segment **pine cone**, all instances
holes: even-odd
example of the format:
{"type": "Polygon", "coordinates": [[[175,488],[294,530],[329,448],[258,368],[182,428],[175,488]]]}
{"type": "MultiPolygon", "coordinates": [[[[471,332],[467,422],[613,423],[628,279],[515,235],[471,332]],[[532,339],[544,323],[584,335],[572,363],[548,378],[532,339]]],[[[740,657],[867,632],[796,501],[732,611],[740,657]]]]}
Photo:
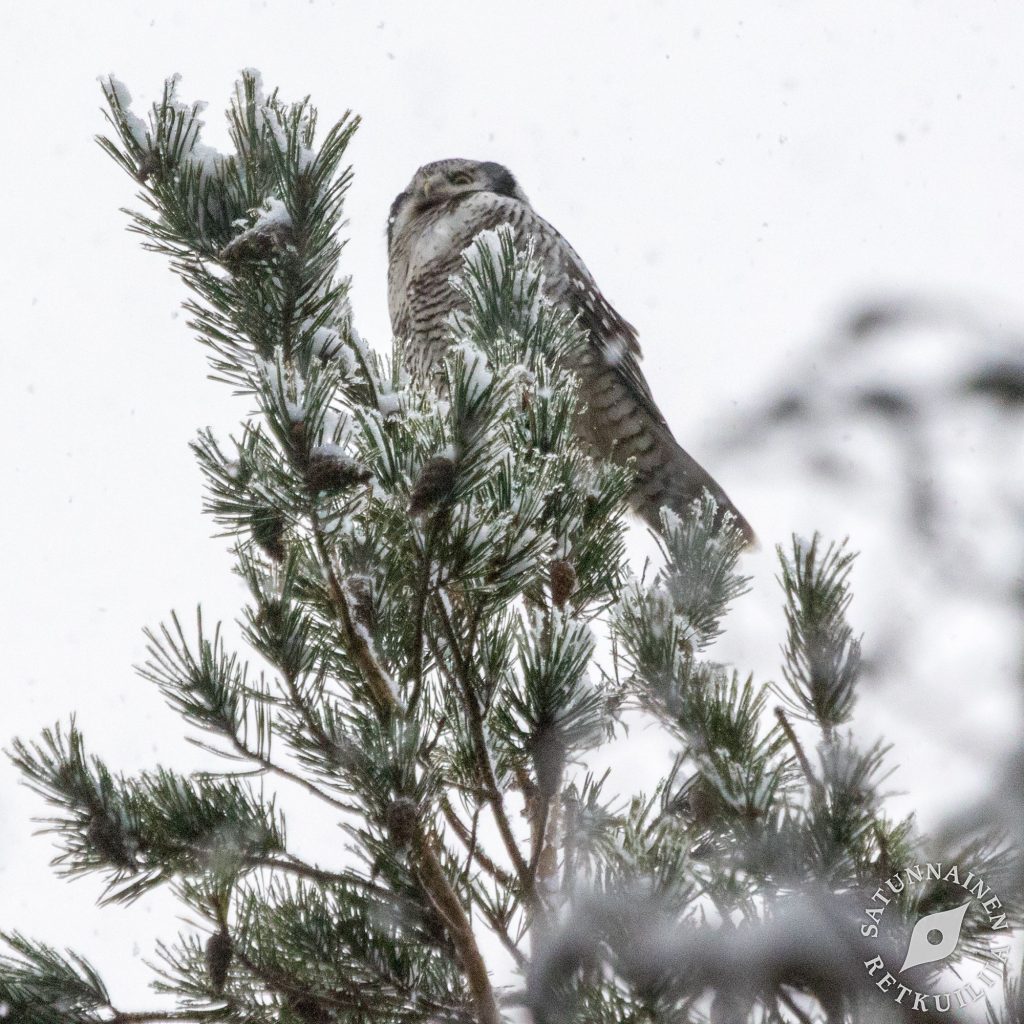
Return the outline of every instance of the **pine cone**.
{"type": "Polygon", "coordinates": [[[252,514],[250,518],[250,527],[254,541],[270,558],[277,562],[282,562],[286,556],[286,548],[284,542],[286,523],[284,517],[274,509],[260,509],[252,514]]]}
{"type": "Polygon", "coordinates": [[[91,819],[86,831],[86,838],[89,844],[111,864],[123,868],[135,869],[137,865],[129,849],[124,831],[120,823],[102,812],[97,812],[91,819]]]}
{"type": "Polygon", "coordinates": [[[560,609],[564,607],[569,598],[576,589],[577,577],[574,567],[565,559],[556,559],[550,565],[549,580],[553,604],[560,609]]]}
{"type": "Polygon", "coordinates": [[[311,452],[306,471],[306,482],[313,493],[346,491],[357,484],[367,482],[373,475],[369,469],[353,459],[334,450],[334,446],[323,446],[311,452]]]}
{"type": "Polygon", "coordinates": [[[135,173],[135,177],[138,182],[144,183],[152,177],[157,176],[161,168],[160,158],[158,153],[154,151],[148,151],[139,162],[135,173]]]}
{"type": "Polygon", "coordinates": [[[304,452],[306,445],[307,438],[305,422],[302,419],[292,420],[289,430],[289,436],[292,446],[300,452],[304,452]]]}
{"type": "Polygon", "coordinates": [[[682,809],[696,827],[705,828],[723,808],[723,803],[721,797],[713,785],[702,778],[698,778],[689,787],[681,799],[682,809]]]}
{"type": "Polygon", "coordinates": [[[417,515],[428,510],[449,496],[454,488],[456,477],[456,466],[453,460],[440,456],[428,460],[423,466],[411,493],[408,510],[411,515],[417,515]]]}
{"type": "Polygon", "coordinates": [[[233,942],[226,928],[223,928],[211,935],[207,941],[205,949],[205,959],[207,972],[212,990],[219,996],[224,992],[228,972],[233,956],[233,942]]]}
{"type": "MultiPolygon", "coordinates": [[[[332,1016],[328,1008],[313,996],[303,995],[305,996],[289,997],[286,1004],[290,1014],[290,1020],[296,1018],[307,1024],[330,1024],[332,1016]]],[[[283,1021],[289,1018],[283,1017],[283,1021]]]]}
{"type": "Polygon", "coordinates": [[[390,838],[399,849],[403,849],[409,846],[416,834],[419,816],[419,809],[415,801],[408,797],[398,797],[389,804],[385,813],[385,820],[390,838]]]}
{"type": "Polygon", "coordinates": [[[262,603],[253,621],[256,626],[266,629],[271,636],[278,636],[283,630],[286,620],[288,609],[284,602],[275,598],[271,598],[262,603]]]}
{"type": "Polygon", "coordinates": [[[372,635],[376,625],[376,619],[372,585],[370,578],[364,575],[352,574],[344,580],[344,590],[349,603],[352,615],[356,623],[365,629],[368,634],[372,635]]]}
{"type": "Polygon", "coordinates": [[[247,265],[265,261],[276,255],[283,253],[295,243],[295,233],[290,221],[263,218],[250,228],[240,234],[221,250],[218,257],[234,274],[247,265]]]}
{"type": "Polygon", "coordinates": [[[564,741],[555,728],[543,728],[534,739],[532,747],[532,755],[537,786],[540,794],[549,800],[558,790],[564,770],[566,753],[564,741]]]}

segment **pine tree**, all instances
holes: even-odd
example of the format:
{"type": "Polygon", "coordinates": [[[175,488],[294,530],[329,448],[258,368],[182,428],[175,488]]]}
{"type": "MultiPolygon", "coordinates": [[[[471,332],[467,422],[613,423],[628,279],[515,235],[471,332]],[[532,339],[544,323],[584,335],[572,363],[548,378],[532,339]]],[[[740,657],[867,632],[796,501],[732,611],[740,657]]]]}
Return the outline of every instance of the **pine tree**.
{"type": "MultiPolygon", "coordinates": [[[[856,699],[860,646],[848,623],[850,552],[815,538],[779,553],[787,620],[782,683],[765,687],[709,659],[728,607],[748,586],[737,568],[744,540],[705,498],[685,520],[666,512],[660,537],[664,566],[647,581],[631,574],[625,555],[625,471],[591,459],[571,429],[580,400],[562,355],[578,341],[576,325],[542,299],[539,270],[506,229],[480,235],[467,253],[460,283],[469,309],[452,323],[442,398],[405,375],[400,350],[385,360],[355,332],[339,267],[345,150],[359,121],[348,114],[318,139],[315,109],[264,95],[257,75],[245,72],[227,114],[235,153],[223,157],[200,142],[200,106],[180,103],[172,79],[144,122],[116,79],[103,82],[113,136],[99,143],[140,185],[144,210],[129,213],[145,247],[166,256],[189,290],[191,326],[208,350],[212,375],[251,402],[252,415],[229,442],[202,430],[192,445],[207,486],[206,510],[230,541],[251,596],[240,618],[253,663],[230,648],[219,625],[177,617],[149,632],[143,675],[226,765],[220,774],[153,771],[126,778],[92,756],[74,719],[10,750],[25,778],[51,805],[61,874],[100,876],[104,902],[129,902],[167,885],[205,930],[180,934],[157,949],[159,1008],[127,1012],[85,958],[10,933],[0,965],[0,1006],[7,1019],[35,1024],[161,1021],[289,1022],[582,1022],[926,1019],[882,996],[864,968],[863,908],[897,866],[921,860],[926,840],[882,810],[886,748],[859,749],[847,729],[856,699]],[[588,773],[588,756],[638,713],[658,723],[675,741],[673,766],[653,794],[632,794],[611,774],[588,773]],[[271,778],[302,788],[349,841],[332,864],[313,863],[291,848],[271,778]]],[[[968,859],[997,891],[1015,860],[996,839],[972,837],[943,857],[968,859]]],[[[918,915],[960,905],[962,894],[939,882],[896,901],[905,929],[918,915]]],[[[964,932],[982,956],[983,921],[969,914],[964,932]]],[[[937,976],[925,966],[914,984],[925,992],[937,976]]]]}

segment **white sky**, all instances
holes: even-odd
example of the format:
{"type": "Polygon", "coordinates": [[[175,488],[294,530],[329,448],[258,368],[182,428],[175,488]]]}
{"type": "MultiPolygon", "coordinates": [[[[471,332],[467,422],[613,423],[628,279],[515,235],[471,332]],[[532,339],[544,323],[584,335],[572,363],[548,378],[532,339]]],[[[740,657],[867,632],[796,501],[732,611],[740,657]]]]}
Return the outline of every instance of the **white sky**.
{"type": "MultiPolygon", "coordinates": [[[[327,122],[350,106],[365,119],[350,152],[357,174],[348,200],[352,242],[346,251],[359,327],[376,345],[388,344],[383,226],[390,201],[420,163],[456,155],[494,159],[510,165],[536,207],[572,241],[617,309],[638,327],[655,393],[684,446],[751,401],[851,298],[876,286],[954,293],[1024,323],[1019,277],[1024,263],[1023,9],[1018,2],[772,2],[416,4],[106,2],[7,4],[0,16],[0,61],[8,139],[2,164],[4,359],[0,401],[6,470],[0,627],[4,672],[0,743],[77,712],[92,746],[119,768],[194,763],[175,718],[130,668],[142,655],[141,627],[202,599],[210,617],[234,617],[241,594],[220,541],[200,514],[201,480],[186,445],[199,425],[231,430],[242,412],[205,375],[204,357],[176,311],[184,292],[159,258],[142,252],[116,208],[133,203],[133,186],[90,140],[103,126],[96,75],[113,71],[148,105],[169,73],[182,72],[182,96],[208,100],[209,143],[225,143],[221,112],[239,67],[255,66],[290,99],[311,93],[327,122]]],[[[159,899],[131,912],[92,910],[96,883],[53,881],[46,839],[28,839],[29,817],[45,809],[0,762],[0,923],[91,952],[123,992],[145,1003],[131,959],[150,950],[149,933],[170,922],[159,899]]],[[[752,522],[770,521],[769,497],[733,479],[722,481],[752,522]]],[[[746,600],[778,604],[770,585],[746,600]]]]}

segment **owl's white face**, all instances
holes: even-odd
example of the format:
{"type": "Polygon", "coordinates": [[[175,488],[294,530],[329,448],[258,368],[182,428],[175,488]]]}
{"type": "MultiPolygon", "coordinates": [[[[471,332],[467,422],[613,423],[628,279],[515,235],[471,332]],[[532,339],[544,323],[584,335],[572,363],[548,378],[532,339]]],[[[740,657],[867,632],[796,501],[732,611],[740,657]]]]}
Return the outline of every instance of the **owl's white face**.
{"type": "Polygon", "coordinates": [[[404,191],[398,195],[392,205],[388,223],[389,249],[396,238],[400,237],[422,213],[441,204],[456,201],[462,197],[476,192],[488,192],[528,202],[511,172],[498,163],[457,158],[434,162],[419,168],[404,191]]]}

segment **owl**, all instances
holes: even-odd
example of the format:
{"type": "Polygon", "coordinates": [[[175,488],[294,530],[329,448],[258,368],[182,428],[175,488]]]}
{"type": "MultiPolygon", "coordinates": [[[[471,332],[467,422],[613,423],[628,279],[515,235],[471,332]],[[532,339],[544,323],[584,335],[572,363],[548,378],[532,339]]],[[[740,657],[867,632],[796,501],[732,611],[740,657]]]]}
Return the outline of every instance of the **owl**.
{"type": "Polygon", "coordinates": [[[462,267],[462,254],[479,232],[508,224],[524,250],[531,241],[542,270],[546,298],[575,317],[586,338],[570,359],[580,382],[581,406],[575,427],[588,448],[599,457],[630,467],[634,475],[630,501],[636,513],[657,529],[662,506],[680,513],[706,489],[716,500],[720,513],[729,511],[749,543],[755,534],[714,479],[677,443],[640,367],[641,354],[635,330],[605,299],[583,261],[562,235],[535,212],[511,171],[496,163],[451,158],[422,166],[392,204],[387,229],[389,263],[388,280],[389,309],[394,335],[404,341],[408,371],[427,380],[441,363],[449,339],[448,316],[465,302],[450,280],[462,267]]]}

